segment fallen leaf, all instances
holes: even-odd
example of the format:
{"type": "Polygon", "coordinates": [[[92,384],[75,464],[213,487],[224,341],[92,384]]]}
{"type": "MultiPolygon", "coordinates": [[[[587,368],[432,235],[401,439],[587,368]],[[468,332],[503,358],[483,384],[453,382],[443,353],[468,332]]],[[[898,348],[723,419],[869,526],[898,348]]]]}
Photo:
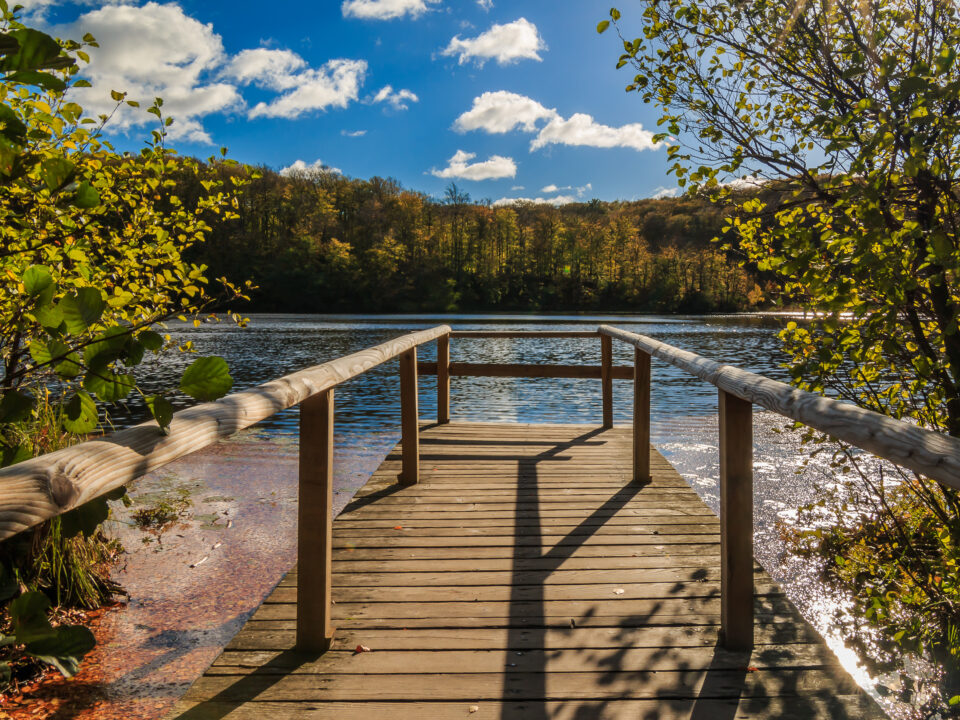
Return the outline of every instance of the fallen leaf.
{"type": "Polygon", "coordinates": [[[759,669],[750,665],[747,669],[748,672],[755,672],[759,669]]]}
{"type": "Polygon", "coordinates": [[[402,530],[403,528],[403,527],[399,525],[394,527],[395,530],[402,530]]]}
{"type": "Polygon", "coordinates": [[[625,592],[625,590],[621,588],[618,588],[613,590],[613,594],[618,595],[623,595],[625,592]]]}
{"type": "Polygon", "coordinates": [[[364,645],[360,644],[358,644],[355,649],[355,654],[363,653],[367,652],[371,652],[370,648],[364,645]]]}
{"type": "Polygon", "coordinates": [[[469,713],[475,713],[479,711],[479,706],[477,705],[471,705],[468,710],[469,713]]]}

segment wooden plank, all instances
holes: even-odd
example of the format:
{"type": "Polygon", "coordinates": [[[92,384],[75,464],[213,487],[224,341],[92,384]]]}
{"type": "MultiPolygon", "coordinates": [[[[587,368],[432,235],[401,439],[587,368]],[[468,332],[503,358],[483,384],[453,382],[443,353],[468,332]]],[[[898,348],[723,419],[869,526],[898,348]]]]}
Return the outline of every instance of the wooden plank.
{"type": "MultiPolygon", "coordinates": [[[[589,379],[600,379],[602,371],[601,366],[569,365],[543,365],[508,363],[474,363],[452,362],[449,366],[449,376],[490,377],[560,378],[589,379]]],[[[617,366],[610,369],[611,379],[629,380],[633,378],[633,369],[626,366],[617,366]]],[[[438,375],[438,363],[426,361],[418,363],[417,369],[418,375],[438,375]]]]}
{"type": "Polygon", "coordinates": [[[415,485],[419,479],[419,465],[420,461],[419,440],[417,363],[417,352],[415,347],[400,355],[401,411],[401,425],[402,469],[398,479],[401,485],[415,485]]]}
{"type": "Polygon", "coordinates": [[[753,453],[752,404],[721,390],[719,394],[720,462],[721,530],[722,622],[722,644],[729,649],[744,650],[752,646],[753,622],[751,599],[753,595],[753,490],[752,471],[753,453]]]}
{"type": "Polygon", "coordinates": [[[452,331],[452,337],[459,338],[476,338],[523,339],[527,338],[554,339],[596,338],[598,334],[597,330],[587,331],[464,331],[452,331]]]}
{"type": "Polygon", "coordinates": [[[300,572],[296,586],[297,610],[297,636],[296,647],[302,650],[324,652],[330,647],[334,634],[331,611],[332,603],[331,584],[332,564],[333,484],[334,390],[330,389],[301,403],[300,410],[298,529],[297,541],[300,572]]]}
{"type": "Polygon", "coordinates": [[[635,482],[650,482],[650,384],[651,378],[650,355],[639,349],[635,349],[634,383],[633,426],[633,478],[635,482]]]}
{"type": "Polygon", "coordinates": [[[659,454],[651,450],[649,484],[632,484],[633,429],[573,426],[533,427],[457,423],[423,427],[421,484],[403,489],[390,480],[402,466],[402,454],[392,453],[334,524],[333,611],[339,634],[326,655],[293,653],[299,570],[291,570],[175,710],[189,720],[220,716],[351,718],[386,715],[392,718],[493,717],[520,719],[654,717],[719,718],[746,717],[881,717],[770,577],[750,559],[756,644],[752,652],[728,651],[718,645],[721,627],[720,522],[659,454]]]}
{"type": "MultiPolygon", "coordinates": [[[[601,335],[601,377],[602,399],[602,427],[607,428],[613,428],[613,391],[612,340],[609,336],[601,335]]],[[[623,368],[630,371],[628,379],[633,379],[633,368],[623,368]]]]}
{"type": "Polygon", "coordinates": [[[450,334],[440,335],[437,341],[437,368],[437,401],[438,405],[437,420],[438,424],[446,424],[450,422],[450,338],[450,334]]]}
{"type": "Polygon", "coordinates": [[[851,718],[887,718],[869,699],[861,695],[834,695],[827,698],[810,695],[802,697],[764,697],[760,698],[700,699],[673,698],[669,700],[574,700],[535,702],[518,702],[491,700],[480,703],[469,696],[457,701],[439,702],[310,702],[304,701],[264,702],[259,699],[228,702],[183,700],[174,707],[173,715],[194,720],[261,720],[266,717],[274,720],[303,719],[370,720],[374,718],[389,718],[393,720],[445,720],[462,717],[493,718],[497,720],[530,720],[534,718],[557,720],[634,720],[654,717],[658,720],[702,720],[706,718],[748,720],[847,720],[851,718]]]}

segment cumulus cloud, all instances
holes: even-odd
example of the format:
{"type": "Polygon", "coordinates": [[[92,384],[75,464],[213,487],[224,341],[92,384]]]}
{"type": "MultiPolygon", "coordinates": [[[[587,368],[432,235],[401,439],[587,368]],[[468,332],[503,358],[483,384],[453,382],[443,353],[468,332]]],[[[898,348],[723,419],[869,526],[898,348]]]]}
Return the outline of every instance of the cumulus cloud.
{"type": "Polygon", "coordinates": [[[393,107],[393,109],[399,111],[408,109],[408,102],[418,102],[419,98],[416,94],[407,89],[394,90],[391,85],[386,85],[378,91],[372,99],[372,103],[386,103],[393,107]]]}
{"type": "Polygon", "coordinates": [[[459,150],[449,159],[447,167],[440,170],[433,169],[430,173],[439,178],[458,178],[476,181],[490,179],[497,179],[515,176],[517,167],[512,158],[497,155],[493,155],[486,161],[470,163],[477,154],[459,150]]]}
{"type": "Polygon", "coordinates": [[[300,158],[290,165],[280,170],[280,175],[285,176],[291,176],[320,173],[323,174],[342,174],[342,171],[338,168],[328,166],[319,159],[309,164],[300,158]]]}
{"type": "Polygon", "coordinates": [[[461,39],[459,35],[454,37],[441,53],[446,56],[459,56],[458,63],[462,65],[472,60],[482,67],[487,60],[494,59],[502,66],[524,59],[542,61],[538,51],[546,50],[546,46],[535,25],[523,17],[513,22],[501,25],[496,23],[487,31],[474,38],[461,39]]]}
{"type": "Polygon", "coordinates": [[[577,113],[565,120],[561,117],[554,117],[540,131],[531,144],[531,151],[552,144],[558,144],[574,146],[585,146],[601,148],[626,147],[641,151],[660,147],[653,141],[654,133],[644,129],[640,123],[630,124],[619,127],[613,127],[597,123],[589,114],[577,113]]]}
{"type": "Polygon", "coordinates": [[[345,130],[341,130],[341,135],[345,137],[355,138],[364,136],[368,132],[365,130],[360,130],[350,131],[343,129],[345,130]]]}
{"type": "Polygon", "coordinates": [[[540,193],[547,194],[556,192],[560,189],[556,184],[550,184],[540,189],[540,193]]]}
{"type": "Polygon", "coordinates": [[[493,6],[493,0],[477,0],[478,6],[485,11],[489,12],[489,11],[493,6]]]}
{"type": "Polygon", "coordinates": [[[440,0],[344,0],[341,6],[343,16],[364,19],[389,20],[398,18],[408,15],[415,18],[426,12],[431,4],[436,4],[440,0]]]}
{"type": "Polygon", "coordinates": [[[530,146],[531,151],[555,144],[604,148],[625,147],[637,150],[657,149],[660,145],[652,141],[654,134],[646,130],[638,123],[615,127],[599,123],[590,115],[577,113],[565,120],[555,109],[551,109],[528,97],[506,91],[484,92],[474,99],[472,107],[457,118],[454,123],[454,129],[463,132],[474,130],[483,130],[489,133],[505,133],[518,128],[526,132],[537,133],[530,146]],[[538,129],[538,123],[544,120],[548,122],[538,129]]]}
{"type": "MultiPolygon", "coordinates": [[[[186,15],[179,6],[149,2],[141,7],[111,5],[87,12],[70,25],[55,28],[55,34],[64,37],[78,37],[88,32],[97,37],[100,47],[90,49],[91,63],[82,71],[93,87],[70,90],[77,100],[91,114],[111,112],[116,104],[110,97],[110,90],[127,91],[128,99],[150,104],[154,97],[163,97],[165,113],[176,121],[169,131],[171,137],[203,142],[212,141],[200,123],[203,116],[242,108],[244,102],[235,85],[213,79],[225,58],[221,39],[210,24],[204,24],[186,15]]],[[[116,130],[154,123],[156,119],[142,111],[124,106],[119,109],[111,124],[116,130]]]]}
{"type": "Polygon", "coordinates": [[[305,70],[297,75],[294,89],[272,101],[258,103],[249,113],[249,118],[264,117],[295,118],[307,112],[334,107],[345,108],[352,101],[356,101],[367,70],[367,62],[362,60],[335,59],[327,62],[321,68],[305,70]]]}
{"type": "Polygon", "coordinates": [[[546,204],[555,206],[555,207],[577,202],[577,198],[570,195],[559,195],[552,198],[526,198],[522,197],[512,198],[500,198],[491,204],[496,207],[507,206],[524,203],[541,204],[546,204]]]}
{"type": "Polygon", "coordinates": [[[481,129],[489,133],[505,133],[519,127],[528,132],[535,132],[537,121],[557,116],[556,111],[547,108],[528,97],[506,91],[484,92],[474,99],[471,109],[460,115],[454,122],[454,129],[463,132],[481,129]]]}
{"type": "Polygon", "coordinates": [[[661,186],[656,189],[651,197],[653,199],[658,199],[673,198],[678,196],[680,192],[680,187],[669,187],[661,186]]]}
{"type": "Polygon", "coordinates": [[[243,50],[230,60],[222,72],[223,77],[233,80],[241,84],[254,84],[260,87],[278,90],[287,90],[296,86],[297,82],[296,74],[306,67],[306,62],[298,55],[292,51],[279,49],[258,48],[243,50]]]}

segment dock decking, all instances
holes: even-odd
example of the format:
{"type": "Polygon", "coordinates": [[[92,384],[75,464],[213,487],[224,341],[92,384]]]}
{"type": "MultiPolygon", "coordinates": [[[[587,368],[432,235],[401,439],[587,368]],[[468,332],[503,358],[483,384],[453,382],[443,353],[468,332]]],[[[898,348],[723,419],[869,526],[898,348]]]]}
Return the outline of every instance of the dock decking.
{"type": "Polygon", "coordinates": [[[650,482],[632,483],[631,430],[588,426],[458,423],[424,426],[420,434],[420,483],[406,487],[396,484],[402,458],[398,446],[333,524],[333,591],[336,634],[332,649],[323,655],[294,652],[297,570],[290,571],[232,642],[167,717],[177,720],[323,718],[343,720],[472,718],[580,720],[634,718],[726,720],[737,718],[885,718],[884,713],[861,691],[762,568],[755,569],[755,648],[752,652],[730,652],[717,647],[720,612],[720,527],[718,519],[661,455],[652,452],[650,482]]]}

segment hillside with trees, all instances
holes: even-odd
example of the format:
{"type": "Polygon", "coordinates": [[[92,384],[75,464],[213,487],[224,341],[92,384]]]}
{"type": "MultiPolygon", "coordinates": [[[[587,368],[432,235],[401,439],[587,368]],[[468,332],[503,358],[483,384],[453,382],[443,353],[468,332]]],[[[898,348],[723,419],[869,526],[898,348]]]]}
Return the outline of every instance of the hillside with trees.
{"type": "MultiPolygon", "coordinates": [[[[705,199],[652,199],[629,202],[590,201],[557,207],[527,202],[506,207],[474,202],[453,184],[441,200],[405,189],[392,179],[359,180],[323,171],[296,172],[288,177],[269,170],[237,167],[224,170],[243,177],[235,220],[212,219],[207,243],[197,247],[194,260],[210,265],[210,275],[252,281],[257,287],[246,310],[273,312],[392,312],[494,310],[619,310],[673,312],[731,311],[755,307],[761,295],[756,276],[712,242],[724,225],[725,209],[705,199]]],[[[195,175],[182,176],[177,194],[186,198],[203,191],[195,175]]]]}

